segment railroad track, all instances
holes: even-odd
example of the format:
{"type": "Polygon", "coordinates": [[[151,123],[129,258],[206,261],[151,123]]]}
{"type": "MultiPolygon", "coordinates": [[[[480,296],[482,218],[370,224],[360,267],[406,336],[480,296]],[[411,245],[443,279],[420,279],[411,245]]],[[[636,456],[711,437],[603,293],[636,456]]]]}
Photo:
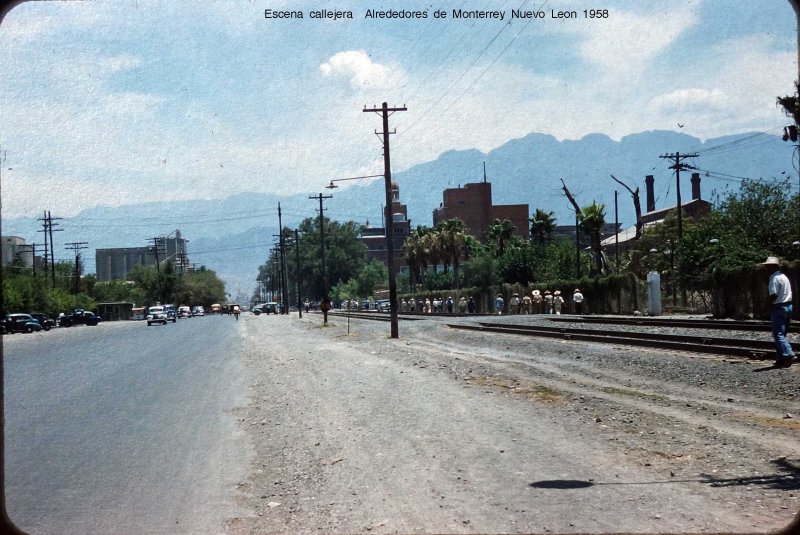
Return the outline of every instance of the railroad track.
{"type": "Polygon", "coordinates": [[[774,344],[768,341],[684,335],[672,335],[636,332],[623,332],[616,330],[590,330],[578,328],[571,328],[491,323],[482,322],[478,324],[448,324],[450,328],[540,337],[546,337],[602,343],[628,345],[722,355],[764,360],[773,358],[774,344]]]}
{"type": "Polygon", "coordinates": [[[769,322],[762,321],[712,320],[704,320],[674,319],[666,318],[662,319],[650,318],[625,318],[578,316],[548,317],[549,321],[558,322],[605,324],[641,326],[653,326],[710,329],[752,331],[771,331],[771,326],[769,322]]]}
{"type": "MultiPolygon", "coordinates": [[[[390,321],[390,315],[387,313],[374,312],[376,313],[350,313],[349,316],[352,319],[363,319],[377,321],[390,321]]],[[[403,315],[398,315],[398,319],[403,320],[417,320],[426,319],[423,317],[411,317],[403,315]]],[[[329,312],[328,315],[343,318],[347,318],[349,314],[341,312],[329,312]]]]}

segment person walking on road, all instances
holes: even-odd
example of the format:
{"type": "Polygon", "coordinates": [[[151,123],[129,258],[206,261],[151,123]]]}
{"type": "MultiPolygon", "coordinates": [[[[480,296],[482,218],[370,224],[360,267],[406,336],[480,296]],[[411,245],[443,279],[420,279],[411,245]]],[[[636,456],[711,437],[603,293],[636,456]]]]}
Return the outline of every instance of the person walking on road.
{"type": "Polygon", "coordinates": [[[773,337],[775,341],[777,355],[774,367],[788,367],[792,364],[795,354],[787,338],[790,321],[793,309],[791,284],[787,276],[781,272],[778,258],[770,256],[762,265],[766,266],[770,275],[768,285],[768,291],[770,306],[770,318],[773,337]]]}
{"type": "Polygon", "coordinates": [[[469,314],[474,314],[476,311],[476,303],[474,299],[475,298],[471,296],[467,304],[469,314]]]}
{"type": "Polygon", "coordinates": [[[553,314],[553,295],[549,290],[545,290],[543,299],[544,301],[544,314],[553,314]]]}
{"type": "Polygon", "coordinates": [[[520,310],[520,302],[521,304],[519,297],[517,293],[514,293],[511,298],[510,301],[511,313],[514,314],[519,314],[520,310]]]}
{"type": "Polygon", "coordinates": [[[553,295],[553,301],[554,313],[558,315],[562,314],[561,313],[563,303],[564,305],[564,300],[559,290],[556,290],[553,295]]]}
{"type": "Polygon", "coordinates": [[[574,304],[575,314],[584,314],[584,297],[579,288],[575,288],[573,295],[573,300],[574,304]]]}
{"type": "Polygon", "coordinates": [[[543,298],[540,290],[536,289],[532,291],[533,307],[533,314],[542,314],[542,308],[543,298]]]}
{"type": "Polygon", "coordinates": [[[522,299],[522,310],[524,314],[530,314],[531,312],[531,306],[532,302],[531,297],[526,294],[525,293],[522,299]]]}
{"type": "Polygon", "coordinates": [[[467,302],[464,296],[461,296],[458,305],[459,313],[463,314],[466,312],[467,308],[467,302]]]}
{"type": "Polygon", "coordinates": [[[495,300],[495,308],[497,315],[501,315],[503,310],[504,304],[504,300],[501,294],[498,294],[495,300]]]}

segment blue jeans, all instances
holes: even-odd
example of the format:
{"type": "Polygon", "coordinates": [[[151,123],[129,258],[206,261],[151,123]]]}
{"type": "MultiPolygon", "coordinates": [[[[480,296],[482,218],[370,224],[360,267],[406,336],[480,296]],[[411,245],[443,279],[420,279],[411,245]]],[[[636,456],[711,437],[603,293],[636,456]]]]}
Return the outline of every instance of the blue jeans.
{"type": "Polygon", "coordinates": [[[785,358],[795,356],[786,336],[788,331],[793,308],[791,302],[772,306],[770,316],[773,336],[775,341],[778,358],[785,358]]]}

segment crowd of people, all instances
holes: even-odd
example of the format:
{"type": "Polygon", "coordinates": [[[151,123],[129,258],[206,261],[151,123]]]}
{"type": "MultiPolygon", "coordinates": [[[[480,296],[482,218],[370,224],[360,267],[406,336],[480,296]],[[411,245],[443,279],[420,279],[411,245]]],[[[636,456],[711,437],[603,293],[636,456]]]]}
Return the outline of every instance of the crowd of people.
{"type": "MultiPolygon", "coordinates": [[[[547,290],[541,291],[537,289],[532,291],[531,295],[523,294],[521,299],[519,293],[513,293],[509,301],[508,310],[510,314],[560,314],[567,311],[568,305],[560,290],[551,291],[547,290]]],[[[576,288],[573,293],[572,300],[572,311],[576,314],[585,313],[585,299],[580,289],[576,288]]],[[[497,294],[494,304],[495,311],[499,316],[505,309],[505,300],[501,294],[497,294]]]]}
{"type": "MultiPolygon", "coordinates": [[[[508,304],[508,314],[557,314],[566,313],[570,306],[560,290],[550,291],[533,290],[531,294],[523,293],[521,298],[519,293],[513,293],[508,304]]],[[[461,296],[457,301],[450,297],[437,297],[430,298],[416,298],[402,299],[399,304],[400,312],[407,313],[437,314],[446,313],[450,314],[454,313],[469,314],[479,313],[478,305],[473,297],[461,296]]],[[[578,314],[586,313],[585,299],[580,289],[576,288],[573,293],[571,301],[571,312],[578,314]]],[[[498,314],[502,314],[506,309],[506,304],[502,294],[498,294],[493,303],[494,311],[498,314]]]]}

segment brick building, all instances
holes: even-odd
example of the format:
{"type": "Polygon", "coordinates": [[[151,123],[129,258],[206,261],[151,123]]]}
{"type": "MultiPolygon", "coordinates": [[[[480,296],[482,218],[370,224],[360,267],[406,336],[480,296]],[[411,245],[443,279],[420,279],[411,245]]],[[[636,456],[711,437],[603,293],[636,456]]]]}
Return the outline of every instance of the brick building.
{"type": "MultiPolygon", "coordinates": [[[[711,203],[701,198],[701,179],[699,173],[691,173],[691,193],[692,197],[690,201],[682,203],[682,216],[691,219],[702,219],[711,211],[711,203]]],[[[661,222],[669,215],[676,211],[677,205],[657,210],[655,208],[654,179],[653,175],[647,175],[645,180],[646,190],[646,213],[642,214],[642,220],[645,228],[661,222]]],[[[607,250],[614,250],[618,242],[620,252],[624,252],[632,248],[635,244],[635,226],[623,230],[617,235],[612,235],[602,241],[602,247],[607,250]]]]}
{"type": "MultiPolygon", "coordinates": [[[[404,271],[406,263],[402,253],[402,247],[406,238],[410,233],[411,222],[408,218],[407,206],[400,202],[398,183],[392,182],[392,204],[391,209],[393,229],[393,240],[396,272],[404,271]]],[[[375,259],[388,266],[388,254],[386,246],[386,234],[385,227],[379,227],[367,225],[362,232],[358,240],[367,246],[367,260],[375,259]]]]}
{"type": "Polygon", "coordinates": [[[446,220],[456,218],[464,222],[468,233],[482,242],[493,219],[509,219],[516,228],[518,236],[527,241],[529,237],[529,204],[503,205],[493,205],[491,183],[486,181],[485,176],[483,182],[466,184],[462,187],[446,189],[443,193],[443,201],[439,207],[433,211],[433,224],[435,225],[446,220]]]}

